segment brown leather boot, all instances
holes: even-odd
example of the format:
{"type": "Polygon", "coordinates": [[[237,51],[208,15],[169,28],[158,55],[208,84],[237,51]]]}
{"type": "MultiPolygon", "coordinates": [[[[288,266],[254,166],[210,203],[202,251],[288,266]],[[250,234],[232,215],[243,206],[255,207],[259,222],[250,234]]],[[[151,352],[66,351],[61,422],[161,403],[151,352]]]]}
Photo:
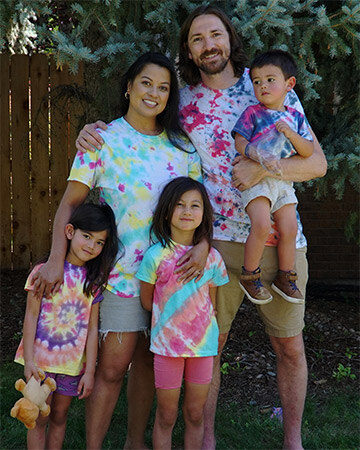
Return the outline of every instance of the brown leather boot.
{"type": "Polygon", "coordinates": [[[304,297],[296,285],[297,275],[295,271],[285,271],[279,270],[277,275],[271,287],[276,292],[283,298],[287,301],[292,303],[299,304],[304,304],[304,297]]]}
{"type": "Polygon", "coordinates": [[[242,269],[242,273],[240,276],[240,281],[239,283],[241,288],[247,296],[252,303],[262,305],[270,302],[273,298],[269,291],[264,287],[260,279],[261,271],[259,267],[253,272],[245,270],[244,266],[242,269]]]}

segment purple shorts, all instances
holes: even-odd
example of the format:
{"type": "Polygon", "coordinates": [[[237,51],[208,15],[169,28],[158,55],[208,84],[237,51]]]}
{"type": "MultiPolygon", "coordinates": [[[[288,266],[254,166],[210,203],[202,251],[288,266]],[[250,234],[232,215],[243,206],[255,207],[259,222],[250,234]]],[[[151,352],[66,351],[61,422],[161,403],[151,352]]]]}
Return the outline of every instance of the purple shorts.
{"type": "Polygon", "coordinates": [[[67,375],[48,372],[45,372],[46,377],[50,377],[55,380],[57,386],[55,392],[62,395],[69,396],[78,396],[77,388],[82,377],[82,375],[74,376],[67,375]]]}

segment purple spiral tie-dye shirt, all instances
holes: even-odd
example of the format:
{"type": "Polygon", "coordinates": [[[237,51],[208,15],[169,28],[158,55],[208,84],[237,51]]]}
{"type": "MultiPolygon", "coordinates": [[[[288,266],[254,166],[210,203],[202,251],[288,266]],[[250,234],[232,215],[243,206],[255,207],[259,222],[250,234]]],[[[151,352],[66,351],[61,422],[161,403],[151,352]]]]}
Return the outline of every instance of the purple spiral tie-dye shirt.
{"type": "MultiPolygon", "coordinates": [[[[100,302],[104,297],[100,294],[95,297],[83,294],[83,288],[86,277],[86,271],[85,267],[73,265],[65,260],[64,267],[64,280],[58,292],[50,297],[42,297],[34,344],[34,360],[39,368],[44,371],[75,376],[81,374],[85,367],[85,351],[91,308],[94,303],[100,302]]],[[[15,361],[24,365],[23,351],[24,351],[22,339],[15,355],[15,361]]],[[[39,264],[33,269],[26,282],[25,289],[30,291],[34,288],[31,283],[32,276],[38,271],[43,264],[39,264]]]]}

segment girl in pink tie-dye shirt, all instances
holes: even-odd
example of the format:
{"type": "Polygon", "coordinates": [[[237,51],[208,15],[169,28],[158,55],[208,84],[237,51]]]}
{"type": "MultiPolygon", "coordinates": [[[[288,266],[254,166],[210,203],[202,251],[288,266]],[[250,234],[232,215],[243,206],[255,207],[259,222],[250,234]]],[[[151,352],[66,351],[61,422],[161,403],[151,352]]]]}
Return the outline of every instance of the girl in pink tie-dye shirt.
{"type": "Polygon", "coordinates": [[[203,184],[187,177],[179,177],[167,184],[161,194],[153,219],[152,232],[158,242],[147,250],[136,276],[141,280],[140,295],[143,307],[152,312],[151,341],[150,349],[154,354],[155,383],[157,394],[157,408],[153,434],[153,448],[170,448],[172,431],[177,415],[178,403],[183,376],[185,381],[184,409],[185,433],[185,448],[200,449],[203,437],[203,425],[202,418],[212,376],[214,357],[217,353],[219,332],[215,314],[216,287],[227,283],[228,279],[224,263],[219,253],[214,248],[210,249],[204,270],[200,277],[185,284],[180,283],[174,271],[178,260],[194,245],[205,238],[211,246],[212,230],[212,208],[203,184]]]}

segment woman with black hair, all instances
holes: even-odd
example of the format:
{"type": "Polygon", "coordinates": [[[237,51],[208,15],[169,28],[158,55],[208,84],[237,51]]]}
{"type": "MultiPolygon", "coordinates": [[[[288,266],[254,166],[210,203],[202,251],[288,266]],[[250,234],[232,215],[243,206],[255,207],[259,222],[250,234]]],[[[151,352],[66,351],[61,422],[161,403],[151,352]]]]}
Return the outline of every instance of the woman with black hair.
{"type": "Polygon", "coordinates": [[[101,343],[93,393],[88,401],[86,423],[88,448],[100,449],[110,422],[130,361],[137,375],[130,377],[129,388],[132,396],[139,396],[143,399],[142,410],[129,415],[129,422],[136,416],[137,424],[129,424],[135,435],[128,437],[127,447],[140,448],[145,442],[133,442],[142,439],[153,397],[154,387],[151,355],[148,349],[149,343],[143,332],[147,331],[150,323],[150,314],[142,308],[139,296],[139,282],[135,276],[145,251],[149,245],[149,233],[152,215],[162,188],[172,179],[182,175],[201,180],[200,160],[193,146],[181,131],[178,121],[178,107],[179,95],[176,74],[173,64],[161,53],[147,53],[138,58],[122,78],[122,94],[120,99],[122,116],[109,124],[106,131],[100,131],[105,146],[98,152],[77,153],[70,174],[68,184],[55,218],[52,248],[48,263],[36,275],[35,287],[39,291],[48,290],[55,285],[55,290],[62,278],[62,269],[66,248],[66,242],[62,230],[74,208],[85,200],[90,189],[99,188],[100,200],[107,202],[115,212],[119,236],[124,246],[124,255],[117,263],[111,274],[100,310],[100,325],[101,343]]]}

